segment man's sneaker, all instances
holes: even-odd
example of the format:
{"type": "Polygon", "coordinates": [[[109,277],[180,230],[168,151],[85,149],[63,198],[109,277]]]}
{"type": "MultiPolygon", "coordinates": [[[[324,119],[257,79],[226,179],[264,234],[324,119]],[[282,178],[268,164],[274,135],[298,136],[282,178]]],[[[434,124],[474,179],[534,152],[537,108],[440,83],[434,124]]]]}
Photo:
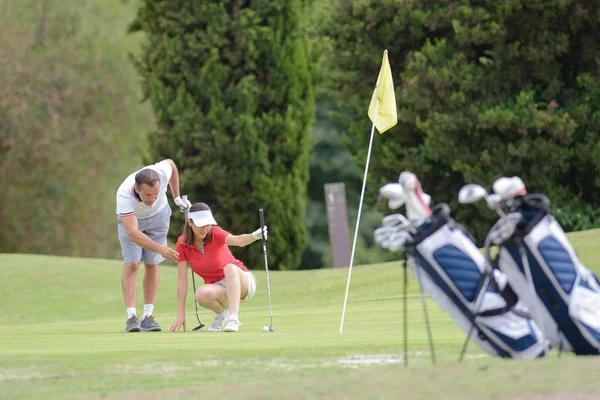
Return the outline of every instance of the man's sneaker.
{"type": "Polygon", "coordinates": [[[158,324],[155,320],[153,315],[149,315],[145,317],[144,317],[142,321],[140,326],[142,331],[161,331],[162,329],[161,325],[158,324]]]}
{"type": "Polygon", "coordinates": [[[239,326],[243,325],[242,324],[239,320],[235,319],[228,319],[226,323],[224,329],[225,332],[238,332],[239,330],[239,326]]]}
{"type": "Polygon", "coordinates": [[[219,331],[221,331],[224,323],[227,317],[228,317],[228,313],[226,314],[221,316],[217,314],[215,314],[214,320],[208,328],[208,331],[214,332],[219,331]]]}
{"type": "Polygon", "coordinates": [[[126,325],[126,332],[138,332],[141,330],[139,318],[138,316],[134,314],[127,320],[126,325]]]}

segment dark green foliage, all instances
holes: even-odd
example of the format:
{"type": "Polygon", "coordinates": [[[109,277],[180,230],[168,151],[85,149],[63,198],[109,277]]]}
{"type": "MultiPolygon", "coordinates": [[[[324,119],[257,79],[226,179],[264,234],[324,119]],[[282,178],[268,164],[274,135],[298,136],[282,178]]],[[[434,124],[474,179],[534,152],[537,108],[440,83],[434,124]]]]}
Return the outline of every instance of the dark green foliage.
{"type": "Polygon", "coordinates": [[[600,54],[600,4],[595,1],[476,1],[368,0],[364,1],[337,1],[325,26],[334,49],[331,66],[337,73],[331,87],[339,88],[347,126],[354,139],[351,148],[357,160],[365,160],[370,122],[365,115],[379,68],[382,51],[387,48],[394,76],[399,114],[399,125],[376,139],[372,157],[373,183],[369,186],[371,197],[380,184],[393,179],[404,169],[415,171],[435,202],[451,202],[455,216],[475,231],[481,239],[494,215],[483,207],[458,206],[456,196],[461,186],[469,182],[481,183],[491,190],[491,183],[500,176],[518,175],[525,181],[530,192],[545,192],[555,205],[589,205],[596,208],[600,203],[600,94],[598,61],[600,54]]]}
{"type": "MultiPolygon", "coordinates": [[[[306,224],[309,235],[309,244],[302,256],[302,269],[314,269],[333,265],[331,249],[324,189],[326,183],[344,182],[345,187],[348,215],[349,240],[351,246],[354,237],[364,170],[364,165],[360,166],[354,164],[351,155],[344,146],[340,127],[330,115],[334,106],[328,101],[326,93],[322,93],[317,102],[316,123],[314,135],[313,157],[310,164],[310,178],[308,188],[308,196],[306,224]]],[[[375,245],[373,239],[373,230],[379,226],[383,215],[371,204],[363,204],[353,265],[369,264],[382,262],[392,259],[388,252],[375,245]]]]}
{"type": "MultiPolygon", "coordinates": [[[[269,227],[269,266],[275,269],[295,269],[300,263],[300,256],[308,241],[304,223],[314,110],[311,51],[305,32],[306,1],[170,1],[144,0],[131,29],[143,31],[149,40],[137,64],[143,79],[143,88],[155,112],[158,129],[151,134],[152,159],[172,158],[180,169],[182,192],[187,193],[192,202],[202,201],[212,207],[219,225],[235,234],[251,232],[258,227],[258,208],[264,208],[266,223],[269,227]]],[[[264,268],[263,255],[258,245],[241,249],[231,248],[250,268],[264,268]]],[[[175,238],[181,230],[174,224],[170,237],[175,238]]]]}

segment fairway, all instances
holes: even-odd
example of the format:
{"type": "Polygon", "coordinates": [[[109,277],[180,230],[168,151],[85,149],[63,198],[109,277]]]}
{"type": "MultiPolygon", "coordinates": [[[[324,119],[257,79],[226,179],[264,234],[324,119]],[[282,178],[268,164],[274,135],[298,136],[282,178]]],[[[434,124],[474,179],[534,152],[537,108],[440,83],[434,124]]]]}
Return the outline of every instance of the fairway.
{"type": "MultiPolygon", "coordinates": [[[[0,258],[2,278],[0,324],[0,378],[2,399],[158,398],[215,397],[238,399],[289,398],[342,398],[497,399],[597,398],[600,394],[596,376],[600,358],[553,354],[548,358],[532,361],[515,361],[494,359],[484,354],[471,342],[463,364],[456,362],[465,336],[447,315],[441,312],[431,298],[427,302],[438,363],[433,367],[416,281],[409,279],[408,319],[409,367],[404,367],[402,307],[402,266],[401,261],[353,268],[343,335],[338,334],[348,269],[329,269],[310,271],[272,271],[270,275],[273,309],[273,333],[262,333],[262,327],[270,322],[264,270],[257,270],[258,292],[251,302],[242,304],[240,318],[243,324],[239,333],[188,331],[198,324],[189,294],[186,306],[188,333],[124,333],[125,316],[120,286],[121,262],[113,260],[2,254],[0,258]]],[[[155,311],[156,317],[166,332],[176,315],[176,268],[164,266],[161,270],[161,280],[155,311]]],[[[591,269],[600,270],[600,257],[595,247],[600,239],[600,229],[569,235],[582,260],[591,269]]],[[[200,310],[200,319],[208,325],[213,319],[208,311],[200,310]]],[[[141,306],[141,273],[138,282],[138,310],[141,306]]]]}

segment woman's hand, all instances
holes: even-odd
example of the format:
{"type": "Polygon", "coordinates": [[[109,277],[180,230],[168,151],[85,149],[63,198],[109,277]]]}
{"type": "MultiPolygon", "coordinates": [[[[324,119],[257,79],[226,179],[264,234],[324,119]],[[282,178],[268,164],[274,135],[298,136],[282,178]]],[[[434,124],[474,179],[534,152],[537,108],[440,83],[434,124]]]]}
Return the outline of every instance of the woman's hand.
{"type": "Polygon", "coordinates": [[[169,330],[169,332],[179,332],[179,331],[182,326],[185,333],[186,329],[186,320],[185,315],[182,315],[178,314],[175,321],[172,325],[169,330]]]}

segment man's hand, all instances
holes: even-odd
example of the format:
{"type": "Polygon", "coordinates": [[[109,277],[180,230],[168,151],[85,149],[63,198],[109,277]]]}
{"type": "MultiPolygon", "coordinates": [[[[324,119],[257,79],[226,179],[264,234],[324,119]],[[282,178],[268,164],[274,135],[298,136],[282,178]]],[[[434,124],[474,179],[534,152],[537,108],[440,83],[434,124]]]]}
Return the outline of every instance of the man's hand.
{"type": "Polygon", "coordinates": [[[178,332],[183,326],[183,330],[185,333],[186,329],[186,320],[185,315],[181,315],[178,313],[175,321],[172,325],[169,330],[169,332],[178,332]]]}
{"type": "Polygon", "coordinates": [[[174,203],[178,206],[180,207],[180,211],[183,212],[190,209],[192,205],[190,201],[186,199],[184,199],[180,196],[178,196],[174,198],[174,203]]]}
{"type": "Polygon", "coordinates": [[[176,251],[166,246],[162,246],[162,247],[159,253],[165,258],[177,262],[179,257],[179,253],[176,251]]]}
{"type": "MultiPolygon", "coordinates": [[[[258,229],[252,233],[252,237],[253,236],[255,240],[260,240],[262,237],[261,232],[261,228],[258,229]]],[[[265,242],[267,240],[268,232],[267,226],[265,225],[263,230],[265,242]]]]}

